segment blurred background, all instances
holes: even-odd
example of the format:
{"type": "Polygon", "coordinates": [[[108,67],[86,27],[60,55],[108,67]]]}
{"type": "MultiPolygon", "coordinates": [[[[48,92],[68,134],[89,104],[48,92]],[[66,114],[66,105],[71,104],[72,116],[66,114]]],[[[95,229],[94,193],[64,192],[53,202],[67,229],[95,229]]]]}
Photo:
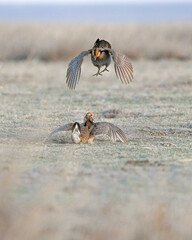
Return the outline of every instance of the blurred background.
{"type": "Polygon", "coordinates": [[[0,0],[0,28],[1,32],[0,45],[0,60],[13,60],[38,59],[48,61],[68,59],[72,57],[80,51],[90,48],[97,38],[103,38],[111,42],[113,48],[117,48],[133,59],[145,58],[150,59],[173,58],[184,60],[192,58],[192,1],[172,1],[174,0],[162,1],[129,0],[119,1],[115,0],[111,1],[105,0],[101,1],[87,0],[74,1],[64,0],[51,1],[45,0],[26,1],[22,0],[0,0]]]}

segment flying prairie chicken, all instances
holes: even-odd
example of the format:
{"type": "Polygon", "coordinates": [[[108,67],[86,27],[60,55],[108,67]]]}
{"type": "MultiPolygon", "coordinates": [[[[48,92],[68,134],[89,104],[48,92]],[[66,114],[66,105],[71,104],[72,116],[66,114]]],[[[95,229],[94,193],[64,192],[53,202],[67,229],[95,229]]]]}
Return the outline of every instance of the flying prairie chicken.
{"type": "Polygon", "coordinates": [[[67,84],[70,89],[75,89],[76,86],[80,78],[81,72],[81,65],[83,61],[83,58],[88,55],[91,54],[91,60],[94,66],[98,68],[98,69],[97,73],[92,76],[95,76],[102,75],[103,72],[108,71],[110,71],[106,68],[110,65],[111,61],[111,55],[114,62],[114,67],[117,78],[119,78],[122,82],[126,84],[132,81],[133,77],[133,68],[127,56],[117,51],[112,49],[110,43],[104,40],[97,39],[92,48],[88,50],[84,51],[83,51],[75,57],[70,62],[67,70],[66,81],[67,84]],[[101,72],[100,70],[104,65],[104,68],[101,72]]]}

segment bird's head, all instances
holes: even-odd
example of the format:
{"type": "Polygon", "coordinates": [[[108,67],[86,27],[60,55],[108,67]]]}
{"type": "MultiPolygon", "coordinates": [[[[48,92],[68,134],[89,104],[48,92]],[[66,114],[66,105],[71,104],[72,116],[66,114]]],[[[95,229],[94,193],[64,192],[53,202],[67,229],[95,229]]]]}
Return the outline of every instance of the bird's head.
{"type": "Polygon", "coordinates": [[[107,48],[111,48],[111,44],[107,41],[103,39],[101,40],[98,38],[95,42],[93,48],[105,48],[103,49],[107,48]]]}
{"type": "Polygon", "coordinates": [[[85,121],[85,125],[89,125],[93,123],[94,121],[92,112],[87,112],[84,119],[85,121]]]}

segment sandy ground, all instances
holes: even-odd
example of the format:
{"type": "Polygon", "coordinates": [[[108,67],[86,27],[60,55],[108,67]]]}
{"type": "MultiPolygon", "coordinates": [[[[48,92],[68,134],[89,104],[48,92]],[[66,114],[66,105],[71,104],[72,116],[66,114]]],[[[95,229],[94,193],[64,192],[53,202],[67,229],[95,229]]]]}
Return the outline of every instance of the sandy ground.
{"type": "Polygon", "coordinates": [[[116,79],[113,68],[101,77],[91,77],[97,71],[88,60],[83,66],[81,79],[75,91],[68,90],[65,81],[67,62],[45,63],[38,61],[10,62],[0,63],[0,152],[1,156],[0,167],[0,185],[1,189],[0,204],[0,230],[1,240],[47,239],[62,240],[109,240],[113,239],[128,240],[174,240],[192,240],[192,185],[191,181],[192,169],[192,61],[163,60],[159,61],[151,61],[142,60],[133,62],[135,77],[134,81],[128,85],[122,85],[120,81],[116,79]],[[55,136],[52,142],[45,141],[50,132],[55,128],[71,121],[82,121],[86,111],[93,111],[95,121],[110,121],[124,130],[129,140],[128,144],[110,142],[106,137],[100,137],[91,145],[76,145],[71,142],[70,135],[61,133],[55,136]],[[105,118],[103,112],[115,108],[120,113],[114,118],[105,118]]]}

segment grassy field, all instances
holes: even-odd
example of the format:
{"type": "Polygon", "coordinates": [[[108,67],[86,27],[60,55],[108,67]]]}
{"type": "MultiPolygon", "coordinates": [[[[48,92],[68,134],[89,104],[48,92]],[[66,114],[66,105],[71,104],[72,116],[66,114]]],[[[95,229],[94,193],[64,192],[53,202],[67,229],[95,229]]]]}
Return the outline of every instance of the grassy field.
{"type": "Polygon", "coordinates": [[[69,59],[82,50],[86,50],[92,47],[97,38],[108,40],[112,45],[113,48],[118,49],[134,59],[146,58],[154,60],[161,59],[176,59],[185,60],[192,59],[192,23],[158,23],[154,24],[144,23],[143,24],[139,23],[86,23],[82,24],[76,23],[16,23],[0,22],[1,37],[0,40],[0,60],[13,60],[40,59],[46,61],[51,61],[69,59]]]}
{"type": "MultiPolygon", "coordinates": [[[[192,185],[191,181],[192,169],[192,60],[183,61],[176,59],[168,60],[164,59],[158,60],[140,59],[132,61],[134,68],[134,81],[128,85],[123,85],[116,77],[112,65],[109,73],[104,73],[102,77],[91,77],[98,70],[91,65],[88,56],[83,64],[81,79],[75,91],[70,91],[65,84],[65,77],[68,61],[45,62],[34,59],[30,59],[23,61],[5,61],[0,64],[0,177],[0,232],[1,240],[32,240],[36,239],[45,240],[51,239],[58,240],[95,240],[102,239],[109,240],[113,239],[128,240],[192,240],[192,185]],[[113,123],[123,129],[129,140],[128,144],[110,142],[106,137],[100,137],[96,139],[93,145],[76,145],[71,142],[70,135],[61,133],[55,136],[53,141],[46,141],[48,135],[55,128],[71,121],[82,121],[86,111],[92,111],[95,121],[107,121],[113,123]],[[106,118],[105,111],[114,110],[119,113],[113,118],[106,118]]],[[[116,36],[114,43],[118,45],[116,36]]],[[[188,49],[192,46],[183,46],[188,49]]]]}

